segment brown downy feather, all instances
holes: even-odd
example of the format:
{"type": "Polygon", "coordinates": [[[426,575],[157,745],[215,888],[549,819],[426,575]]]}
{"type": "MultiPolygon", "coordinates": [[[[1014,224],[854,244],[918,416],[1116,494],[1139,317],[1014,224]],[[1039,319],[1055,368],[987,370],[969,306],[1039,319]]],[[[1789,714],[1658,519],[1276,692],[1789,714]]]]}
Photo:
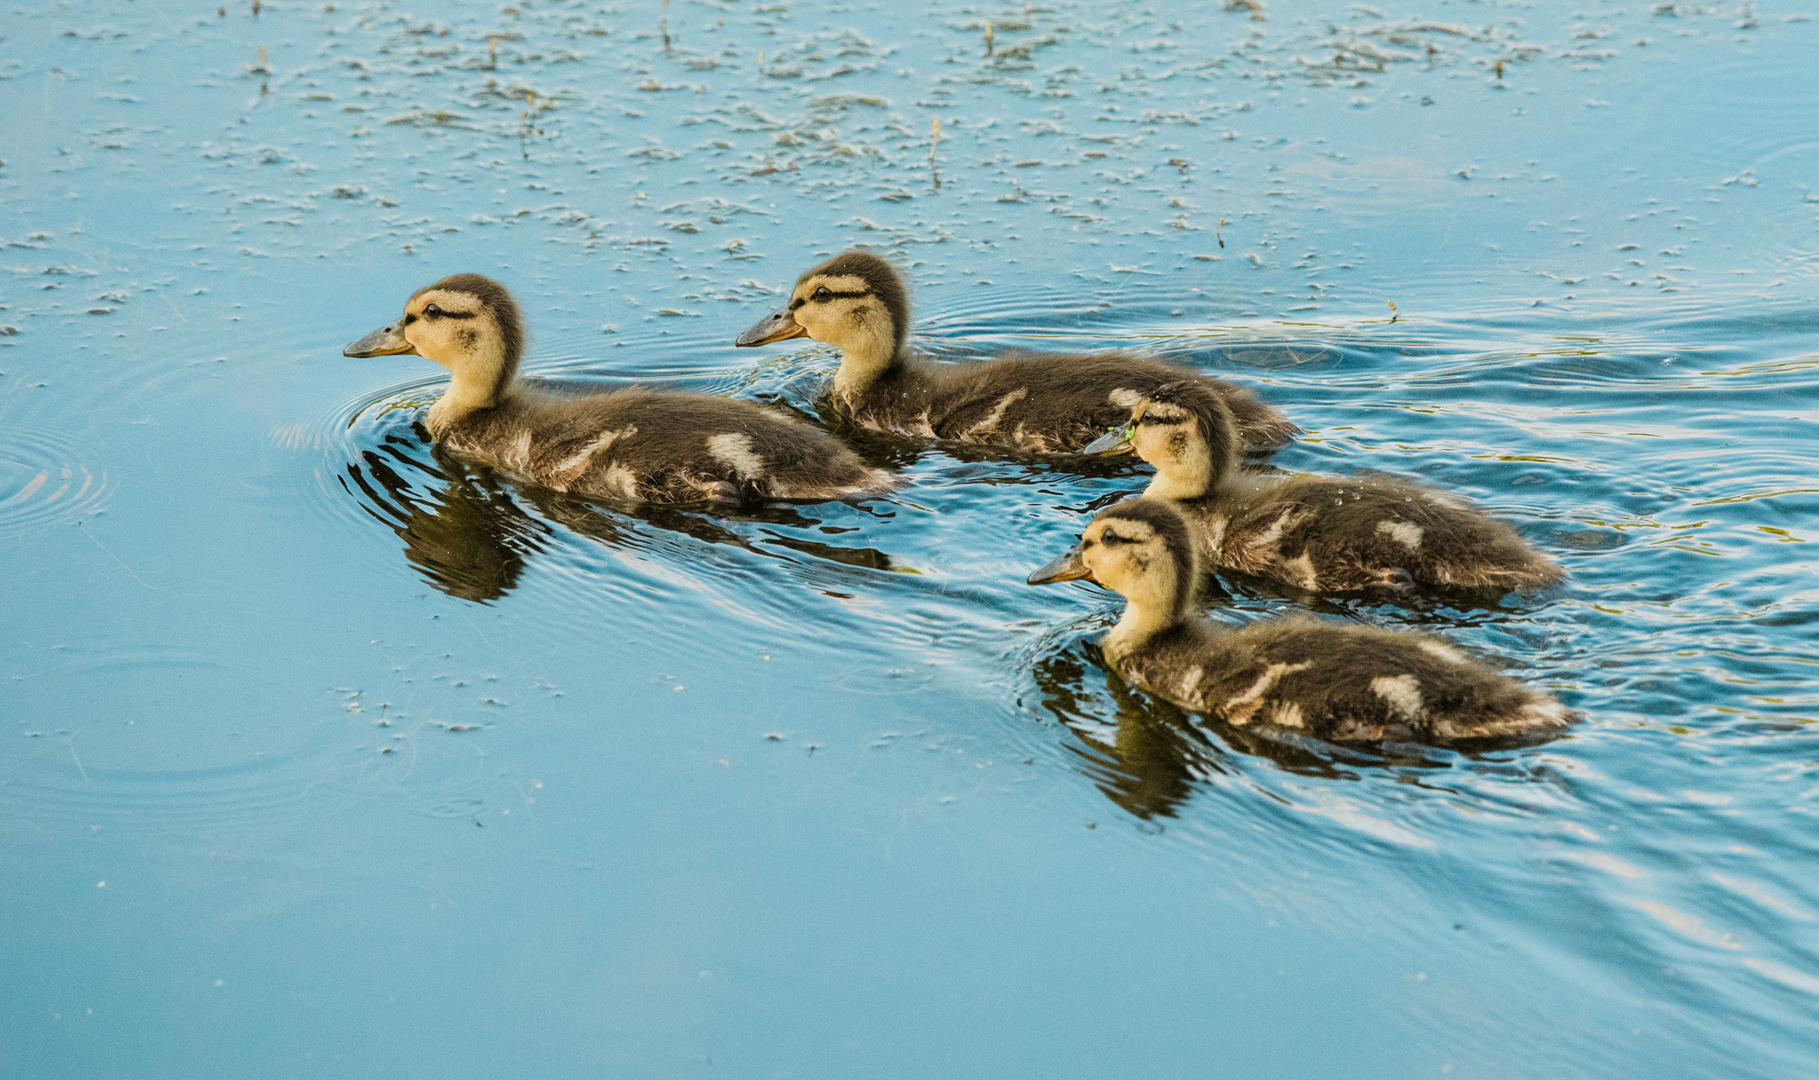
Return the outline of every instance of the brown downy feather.
{"type": "Polygon", "coordinates": [[[1130,403],[1162,386],[1190,378],[1227,402],[1246,455],[1264,456],[1287,444],[1300,429],[1244,388],[1218,380],[1196,377],[1179,366],[1122,353],[1050,354],[1016,352],[993,361],[964,365],[937,364],[918,357],[901,357],[895,367],[864,388],[840,398],[844,410],[859,424],[878,430],[978,444],[999,444],[1039,453],[1076,452],[1130,415],[1130,403]]]}
{"type": "Polygon", "coordinates": [[[1460,501],[1407,480],[1373,475],[1346,477],[1299,475],[1282,478],[1241,474],[1231,447],[1233,425],[1217,396],[1184,382],[1157,390],[1136,412],[1184,413],[1192,427],[1173,434],[1161,446],[1158,477],[1149,494],[1173,497],[1193,527],[1202,555],[1217,566],[1279,580],[1310,591],[1347,591],[1376,587],[1535,590],[1559,584],[1566,575],[1560,566],[1528,544],[1512,527],[1460,501]],[[1205,476],[1210,486],[1196,494],[1193,482],[1176,480],[1175,473],[1205,476]],[[1202,473],[1183,467],[1195,453],[1201,454],[1202,473]]]}
{"type": "Polygon", "coordinates": [[[572,399],[521,387],[497,406],[458,417],[433,434],[449,448],[558,491],[645,502],[744,501],[767,498],[817,500],[879,493],[892,488],[888,476],[864,466],[850,450],[818,430],[746,402],[634,388],[572,399]]]}
{"type": "Polygon", "coordinates": [[[1236,630],[1216,626],[1193,611],[1190,591],[1179,584],[1197,575],[1195,543],[1185,521],[1171,503],[1147,498],[1123,502],[1098,514],[1083,537],[1080,558],[1099,582],[1124,594],[1130,602],[1123,620],[1106,639],[1105,658],[1130,685],[1237,727],[1270,726],[1334,741],[1421,741],[1439,743],[1547,738],[1563,732],[1576,717],[1550,696],[1525,688],[1439,639],[1425,635],[1296,617],[1258,622],[1236,630]],[[1102,544],[1107,533],[1126,537],[1115,545],[1102,544]],[[1172,587],[1146,591],[1146,579],[1172,587]]]}

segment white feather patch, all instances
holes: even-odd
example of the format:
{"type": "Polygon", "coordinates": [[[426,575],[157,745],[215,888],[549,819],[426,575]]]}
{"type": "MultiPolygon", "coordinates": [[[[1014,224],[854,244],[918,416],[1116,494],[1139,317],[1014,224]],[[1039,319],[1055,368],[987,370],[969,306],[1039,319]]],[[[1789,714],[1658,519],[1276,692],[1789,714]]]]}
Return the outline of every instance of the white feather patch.
{"type": "Polygon", "coordinates": [[[1388,534],[1393,539],[1411,550],[1419,550],[1425,532],[1421,527],[1407,522],[1386,521],[1378,522],[1376,530],[1379,534],[1388,534]]]}
{"type": "Polygon", "coordinates": [[[639,499],[635,475],[625,465],[615,463],[607,471],[601,480],[606,493],[625,499],[639,499]]]}
{"type": "Polygon", "coordinates": [[[1388,703],[1390,707],[1406,720],[1415,720],[1424,716],[1424,705],[1421,694],[1419,680],[1412,673],[1393,677],[1385,676],[1372,679],[1370,689],[1388,703]]]}
{"type": "Polygon", "coordinates": [[[1296,664],[1278,663],[1270,665],[1245,692],[1228,700],[1225,707],[1226,719],[1235,725],[1240,726],[1247,725],[1261,704],[1261,700],[1283,676],[1312,667],[1312,660],[1296,664]]]}
{"type": "Polygon", "coordinates": [[[518,434],[506,449],[502,461],[507,469],[522,473],[529,473],[529,466],[532,435],[528,430],[518,434]]]}
{"type": "Polygon", "coordinates": [[[1565,706],[1556,701],[1547,700],[1526,704],[1518,711],[1521,718],[1529,724],[1552,727],[1567,727],[1571,722],[1572,714],[1565,706]]]}
{"type": "Polygon", "coordinates": [[[1423,641],[1418,643],[1418,647],[1430,654],[1452,663],[1465,663],[1465,657],[1452,647],[1433,641],[1423,641]]]}
{"type": "Polygon", "coordinates": [[[1255,551],[1266,551],[1278,543],[1282,534],[1293,516],[1293,510],[1283,512],[1263,533],[1259,534],[1249,542],[1249,547],[1255,551]]]}
{"type": "Polygon", "coordinates": [[[755,452],[750,435],[742,433],[730,433],[712,436],[707,439],[707,447],[714,458],[729,469],[738,479],[747,480],[762,478],[766,474],[763,459],[755,452]]]}
{"type": "Polygon", "coordinates": [[[1301,728],[1305,726],[1301,706],[1295,702],[1279,702],[1274,705],[1270,718],[1270,722],[1278,726],[1290,728],[1301,728]]]}
{"type": "Polygon", "coordinates": [[[962,438],[995,432],[1009,406],[1027,396],[1027,388],[1019,388],[1004,395],[987,416],[967,429],[962,438]]]}
{"type": "Polygon", "coordinates": [[[623,429],[604,432],[580,451],[555,466],[551,471],[552,479],[567,482],[576,479],[588,469],[594,456],[610,448],[617,439],[637,434],[636,424],[623,429]]]}
{"type": "Polygon", "coordinates": [[[1281,564],[1285,579],[1309,591],[1317,589],[1317,577],[1309,554],[1305,551],[1303,555],[1293,560],[1285,560],[1281,564]]]}

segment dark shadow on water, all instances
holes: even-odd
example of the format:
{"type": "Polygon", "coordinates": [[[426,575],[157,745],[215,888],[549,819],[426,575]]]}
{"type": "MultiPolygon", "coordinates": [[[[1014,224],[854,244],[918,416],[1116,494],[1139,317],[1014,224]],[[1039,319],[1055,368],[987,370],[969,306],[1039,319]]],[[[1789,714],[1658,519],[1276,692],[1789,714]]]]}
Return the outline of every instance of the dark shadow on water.
{"type": "MultiPolygon", "coordinates": [[[[597,542],[617,547],[648,548],[646,526],[772,558],[791,559],[789,552],[863,569],[890,570],[894,564],[889,554],[873,548],[844,546],[788,534],[785,530],[811,530],[833,535],[850,530],[827,525],[812,513],[814,504],[767,503],[728,508],[603,503],[517,483],[484,466],[469,464],[434,447],[418,432],[416,438],[388,434],[377,449],[361,451],[361,463],[349,463],[341,482],[365,512],[394,531],[404,542],[406,560],[434,587],[452,596],[480,603],[491,603],[516,587],[529,560],[554,548],[552,522],[597,542]],[[766,526],[749,535],[736,529],[739,524],[766,526]]],[[[861,504],[843,504],[877,516],[890,516],[861,504]]]]}
{"type": "Polygon", "coordinates": [[[449,595],[483,604],[496,600],[516,586],[528,557],[545,549],[549,528],[523,512],[488,471],[471,468],[443,454],[423,456],[424,446],[389,435],[379,449],[362,452],[363,465],[349,463],[341,484],[352,493],[358,488],[363,510],[392,529],[404,541],[406,558],[430,584],[449,595]],[[411,474],[442,481],[441,488],[405,478],[411,474]]]}
{"type": "MultiPolygon", "coordinates": [[[[1033,673],[1041,693],[1042,705],[1070,730],[1080,744],[1067,748],[1081,760],[1082,771],[1110,800],[1139,818],[1170,817],[1197,792],[1209,776],[1242,771],[1230,758],[1232,752],[1268,759],[1289,772],[1326,779],[1359,779],[1357,774],[1342,767],[1352,755],[1313,740],[1286,738],[1242,729],[1184,711],[1172,704],[1131,689],[1122,679],[1101,666],[1096,645],[1083,644],[1038,660],[1033,673]],[[1102,736],[1108,721],[1116,724],[1114,741],[1108,742],[1102,736]],[[1106,699],[1096,692],[1101,685],[1111,702],[1110,716],[1106,716],[1106,699]]],[[[1364,765],[1379,759],[1368,758],[1355,763],[1364,765]]]]}
{"type": "Polygon", "coordinates": [[[1488,740],[1437,747],[1410,743],[1340,745],[1281,730],[1237,727],[1212,717],[1192,713],[1128,686],[1121,677],[1105,668],[1096,644],[1081,642],[1038,659],[1032,668],[1044,708],[1069,730],[1078,743],[1065,748],[1078,759],[1081,771],[1110,801],[1142,820],[1172,817],[1216,775],[1238,775],[1247,767],[1235,755],[1264,759],[1287,772],[1318,779],[1356,781],[1373,776],[1446,794],[1451,789],[1430,782],[1458,767],[1519,782],[1554,782],[1555,770],[1523,757],[1521,750],[1555,740],[1488,740]],[[1113,739],[1106,740],[1107,726],[1115,724],[1113,739]]]}
{"type": "Polygon", "coordinates": [[[704,543],[725,545],[772,558],[783,557],[763,543],[727,525],[737,523],[774,526],[758,530],[763,540],[793,551],[850,566],[888,571],[894,564],[889,554],[872,548],[846,547],[786,535],[775,530],[825,528],[822,518],[809,516],[814,504],[768,503],[710,509],[703,505],[676,506],[641,503],[607,503],[523,485],[517,493],[545,516],[582,535],[609,545],[643,547],[637,535],[639,523],[686,536],[704,543]]]}

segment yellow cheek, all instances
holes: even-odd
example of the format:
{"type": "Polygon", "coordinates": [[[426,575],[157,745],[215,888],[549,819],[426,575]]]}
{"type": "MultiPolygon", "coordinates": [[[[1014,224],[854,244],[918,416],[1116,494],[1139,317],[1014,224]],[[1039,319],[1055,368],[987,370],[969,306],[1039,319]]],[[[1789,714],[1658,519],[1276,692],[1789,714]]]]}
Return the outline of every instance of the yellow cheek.
{"type": "Polygon", "coordinates": [[[443,351],[438,347],[441,343],[437,336],[432,334],[426,321],[418,320],[405,328],[404,337],[418,353],[439,363],[446,363],[439,354],[443,351]]]}

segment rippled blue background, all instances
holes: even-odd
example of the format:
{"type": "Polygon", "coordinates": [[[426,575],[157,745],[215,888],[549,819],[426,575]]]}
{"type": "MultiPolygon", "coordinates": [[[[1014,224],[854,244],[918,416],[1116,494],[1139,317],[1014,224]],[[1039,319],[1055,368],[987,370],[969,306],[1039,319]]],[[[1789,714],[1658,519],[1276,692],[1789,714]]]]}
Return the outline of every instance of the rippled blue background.
{"type": "MultiPolygon", "coordinates": [[[[190,3],[8,5],[0,47],[0,851],[0,1073],[22,1077],[672,1076],[1803,1077],[1819,1055],[1814,512],[1819,509],[1819,136],[1811,3],[1268,5],[1259,19],[1215,5],[582,4],[190,3]],[[1282,467],[1421,475],[1507,516],[1573,572],[1559,593],[1485,608],[1324,600],[1327,617],[1436,629],[1554,692],[1587,716],[1572,737],[1529,751],[1391,758],[1207,731],[1108,678],[1088,646],[1118,605],[1091,587],[1026,588],[1021,577],[1076,536],[1084,512],[1144,483],[1138,470],[857,440],[910,482],[896,497],[728,515],[569,503],[433,456],[410,422],[440,383],[426,360],[344,360],[338,347],[394,316],[409,291],[453,271],[485,271],[515,289],[533,328],[532,373],[665,384],[811,407],[829,350],[729,347],[805,267],[851,244],[884,250],[914,278],[920,343],[956,360],[1008,346],[1146,348],[1250,385],[1308,429],[1282,467]]],[[[1234,578],[1212,616],[1232,623],[1310,606],[1261,582],[1234,578]]]]}

